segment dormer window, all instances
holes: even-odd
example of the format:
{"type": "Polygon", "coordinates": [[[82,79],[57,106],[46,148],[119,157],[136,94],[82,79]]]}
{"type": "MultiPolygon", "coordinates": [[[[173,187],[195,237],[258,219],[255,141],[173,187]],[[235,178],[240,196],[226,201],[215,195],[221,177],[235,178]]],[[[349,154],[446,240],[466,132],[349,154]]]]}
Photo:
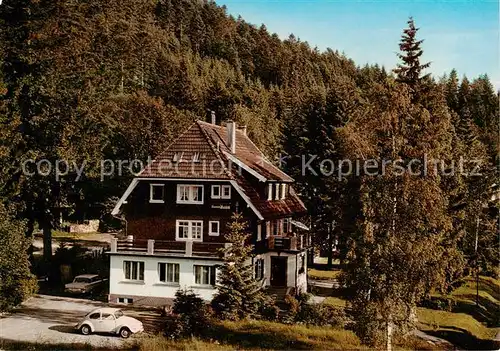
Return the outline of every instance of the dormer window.
{"type": "Polygon", "coordinates": [[[150,184],[150,198],[149,202],[152,203],[164,203],[164,184],[150,184]]]}
{"type": "Polygon", "coordinates": [[[200,152],[196,152],[193,154],[192,161],[195,162],[200,162],[201,156],[200,152]]]}
{"type": "Polygon", "coordinates": [[[281,199],[285,199],[287,191],[287,185],[286,183],[282,183],[281,186],[281,199]]]}
{"type": "Polygon", "coordinates": [[[179,162],[181,161],[183,156],[183,152],[175,152],[173,158],[173,162],[179,162]]]}

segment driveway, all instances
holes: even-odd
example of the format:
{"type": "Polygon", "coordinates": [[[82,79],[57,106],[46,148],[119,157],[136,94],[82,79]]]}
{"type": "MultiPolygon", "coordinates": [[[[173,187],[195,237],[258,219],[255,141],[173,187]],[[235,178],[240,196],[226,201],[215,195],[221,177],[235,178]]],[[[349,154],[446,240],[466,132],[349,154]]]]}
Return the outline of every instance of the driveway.
{"type": "MultiPolygon", "coordinates": [[[[0,349],[3,344],[16,344],[25,343],[55,345],[60,344],[75,344],[87,348],[102,348],[107,349],[114,348],[121,349],[133,347],[134,343],[134,335],[130,339],[124,340],[117,336],[103,334],[99,335],[94,334],[87,336],[82,335],[74,331],[72,327],[88,312],[92,309],[108,305],[104,303],[81,299],[42,295],[36,295],[28,300],[13,312],[0,317],[0,349]]],[[[160,324],[158,320],[159,315],[155,311],[124,309],[125,314],[141,320],[145,328],[145,332],[156,332],[160,324]]]]}

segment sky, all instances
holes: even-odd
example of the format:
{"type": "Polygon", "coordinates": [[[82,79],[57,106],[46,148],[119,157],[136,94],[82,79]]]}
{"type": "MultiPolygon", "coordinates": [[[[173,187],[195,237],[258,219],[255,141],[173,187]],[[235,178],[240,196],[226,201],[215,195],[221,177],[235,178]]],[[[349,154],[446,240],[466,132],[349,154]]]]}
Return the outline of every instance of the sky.
{"type": "Polygon", "coordinates": [[[407,18],[412,15],[418,28],[418,37],[425,40],[422,46],[424,52],[421,62],[432,62],[428,72],[439,77],[455,68],[460,76],[467,75],[468,79],[483,74],[487,74],[497,89],[500,88],[499,41],[499,0],[454,0],[450,1],[436,0],[402,0],[396,1],[368,0],[215,0],[220,5],[226,5],[228,13],[236,17],[240,15],[248,22],[256,25],[265,24],[268,30],[284,39],[292,33],[303,41],[307,41],[312,46],[323,50],[329,47],[344,53],[359,65],[379,63],[389,69],[395,68],[398,59],[395,54],[399,50],[398,44],[402,31],[407,25],[407,18]]]}

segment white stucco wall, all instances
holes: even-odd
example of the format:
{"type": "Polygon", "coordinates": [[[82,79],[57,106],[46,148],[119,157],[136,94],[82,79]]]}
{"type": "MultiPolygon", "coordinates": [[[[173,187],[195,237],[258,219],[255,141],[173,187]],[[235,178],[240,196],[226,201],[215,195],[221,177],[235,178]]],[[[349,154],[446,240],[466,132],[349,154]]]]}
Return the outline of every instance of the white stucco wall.
{"type": "MultiPolygon", "coordinates": [[[[282,253],[281,252],[280,257],[287,257],[287,287],[297,287],[298,292],[307,292],[307,261],[306,252],[298,254],[282,253]],[[298,274],[297,268],[297,264],[301,265],[300,264],[300,256],[304,256],[305,260],[305,270],[303,274],[298,274]]],[[[265,259],[265,270],[264,274],[265,280],[264,286],[270,286],[271,270],[271,257],[279,255],[275,252],[268,252],[268,253],[257,256],[265,259]]]]}
{"type": "Polygon", "coordinates": [[[109,284],[110,294],[119,295],[127,295],[159,297],[175,298],[176,291],[180,288],[190,288],[203,299],[208,301],[212,299],[213,295],[216,291],[213,287],[196,285],[193,264],[210,266],[223,264],[221,261],[208,260],[188,258],[162,257],[158,257],[142,255],[133,256],[127,255],[110,255],[110,275],[109,284]],[[159,281],[158,262],[171,263],[175,263],[179,264],[179,284],[164,283],[159,281]],[[123,262],[128,260],[144,262],[144,281],[129,281],[124,278],[123,262]]]}

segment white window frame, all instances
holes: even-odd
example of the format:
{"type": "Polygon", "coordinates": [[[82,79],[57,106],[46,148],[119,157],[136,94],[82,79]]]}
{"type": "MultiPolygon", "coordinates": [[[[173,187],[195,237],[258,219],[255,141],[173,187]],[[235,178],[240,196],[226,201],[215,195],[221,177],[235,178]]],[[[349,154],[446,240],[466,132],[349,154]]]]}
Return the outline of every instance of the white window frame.
{"type": "Polygon", "coordinates": [[[279,198],[280,185],[281,184],[277,183],[275,185],[275,193],[274,200],[279,200],[280,196],[279,198]]]}
{"type": "Polygon", "coordinates": [[[200,286],[215,286],[217,278],[217,275],[216,266],[204,265],[199,265],[195,264],[194,266],[193,264],[193,269],[194,281],[195,285],[200,286]],[[203,282],[196,282],[196,275],[197,267],[201,267],[203,270],[206,266],[208,269],[208,281],[207,283],[203,282]],[[214,279],[214,281],[211,281],[212,276],[214,279]],[[214,270],[213,274],[212,270],[214,270]]]}
{"type": "Polygon", "coordinates": [[[220,199],[222,194],[221,191],[221,186],[219,185],[212,185],[211,188],[211,198],[214,199],[220,199]],[[218,190],[218,196],[216,193],[215,195],[215,190],[218,190]]]}
{"type": "Polygon", "coordinates": [[[165,185],[163,184],[150,184],[150,197],[149,202],[152,203],[164,203],[165,191],[165,185]],[[153,199],[154,190],[153,192],[154,187],[161,187],[162,189],[162,199],[153,199]]]}
{"type": "Polygon", "coordinates": [[[176,220],[176,241],[191,241],[202,242],[203,240],[203,221],[201,220],[188,220],[178,219],[180,220],[176,220]],[[188,231],[187,235],[189,236],[186,238],[180,238],[179,233],[180,225],[181,221],[187,223],[188,231]],[[194,238],[193,235],[193,224],[201,224],[200,237],[201,238],[194,238]]]}
{"type": "Polygon", "coordinates": [[[203,204],[204,202],[204,187],[203,185],[195,184],[178,184],[177,187],[177,193],[176,200],[177,204],[203,204]],[[188,189],[188,200],[182,200],[181,191],[180,190],[185,187],[189,188],[188,189]],[[201,194],[201,200],[195,201],[194,198],[195,191],[197,192],[198,187],[202,189],[201,194]]]}
{"type": "Polygon", "coordinates": [[[218,221],[209,221],[209,236],[219,236],[220,234],[220,222],[218,221]],[[217,230],[216,232],[212,231],[212,224],[216,224],[217,226],[217,230]]]}
{"type": "Polygon", "coordinates": [[[180,280],[180,264],[178,263],[166,262],[158,262],[158,281],[162,283],[171,284],[179,284],[180,280]],[[161,280],[160,267],[161,265],[165,265],[165,280],[161,280]],[[168,275],[169,270],[169,266],[171,266],[172,272],[172,280],[169,280],[169,273],[168,275]]]}
{"type": "Polygon", "coordinates": [[[286,195],[286,191],[287,185],[286,183],[282,183],[281,186],[281,198],[282,200],[285,199],[286,195]]]}
{"type": "Polygon", "coordinates": [[[123,272],[124,280],[129,281],[131,281],[144,282],[145,268],[145,262],[143,261],[128,260],[124,260],[123,263],[123,272]],[[130,277],[127,277],[126,270],[126,266],[128,262],[130,265],[130,277]],[[134,263],[135,263],[136,273],[136,277],[138,278],[131,278],[133,277],[133,273],[134,263]],[[141,264],[142,266],[142,279],[140,279],[140,278],[141,264]]]}
{"type": "Polygon", "coordinates": [[[221,191],[220,193],[221,197],[219,198],[224,199],[231,199],[231,185],[222,185],[221,187],[221,191]],[[228,195],[225,195],[225,190],[228,190],[228,195]]]}
{"type": "Polygon", "coordinates": [[[268,201],[271,201],[273,199],[272,195],[273,185],[274,184],[270,183],[268,185],[268,201]]]}

